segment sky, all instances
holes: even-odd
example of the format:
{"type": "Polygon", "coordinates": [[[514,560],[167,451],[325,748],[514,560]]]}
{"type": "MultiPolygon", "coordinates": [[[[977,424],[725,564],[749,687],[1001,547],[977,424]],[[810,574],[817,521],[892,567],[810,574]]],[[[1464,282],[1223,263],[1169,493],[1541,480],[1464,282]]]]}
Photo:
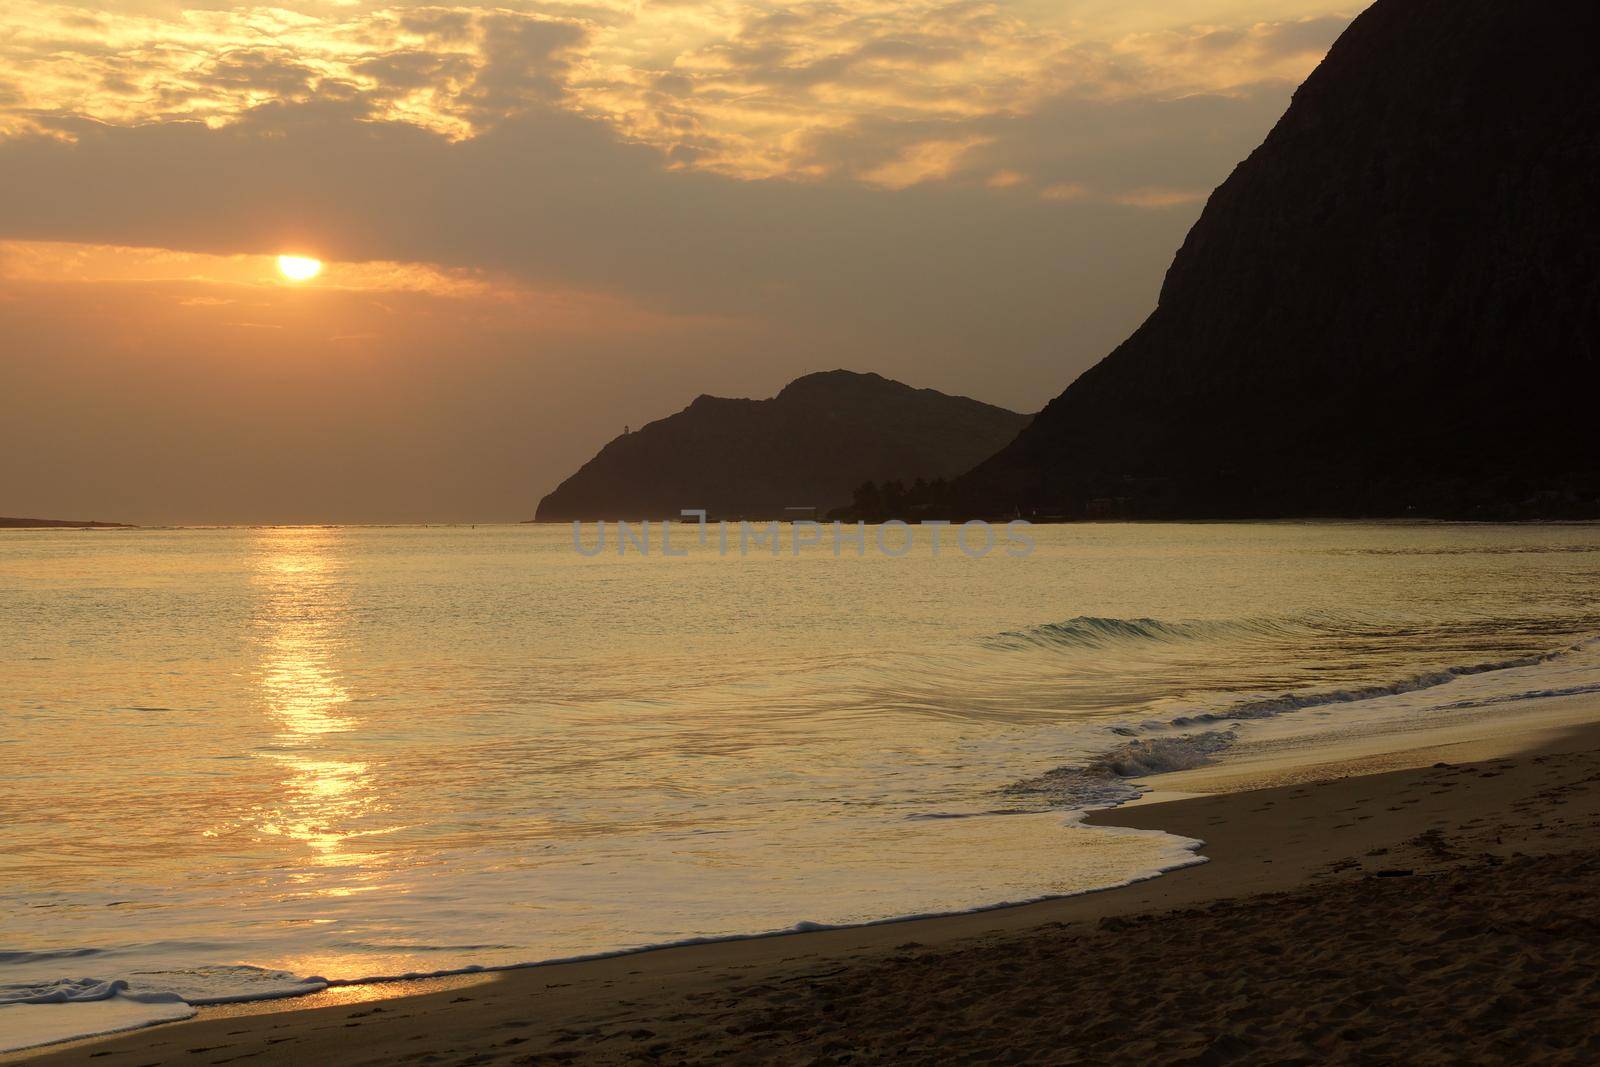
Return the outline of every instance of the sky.
{"type": "Polygon", "coordinates": [[[306,0],[256,7],[206,0],[66,4],[0,0],[0,515],[161,523],[494,521],[530,518],[540,497],[620,431],[677,411],[701,394],[766,397],[804,372],[847,367],[1033,412],[1109,351],[1152,310],[1163,272],[1212,188],[1258,144],[1358,7],[1313,0],[1018,0],[1014,2],[649,0],[437,6],[306,0]],[[321,259],[316,278],[293,282],[276,268],[282,253],[321,259]]]}

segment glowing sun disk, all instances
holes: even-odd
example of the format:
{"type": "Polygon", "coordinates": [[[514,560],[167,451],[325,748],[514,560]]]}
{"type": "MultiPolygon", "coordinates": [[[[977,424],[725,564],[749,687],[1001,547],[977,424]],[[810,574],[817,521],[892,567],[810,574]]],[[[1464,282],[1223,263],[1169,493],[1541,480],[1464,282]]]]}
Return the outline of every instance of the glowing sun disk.
{"type": "Polygon", "coordinates": [[[293,281],[307,281],[318,275],[322,268],[322,262],[314,258],[291,255],[280,255],[277,259],[278,270],[287,278],[293,281]]]}

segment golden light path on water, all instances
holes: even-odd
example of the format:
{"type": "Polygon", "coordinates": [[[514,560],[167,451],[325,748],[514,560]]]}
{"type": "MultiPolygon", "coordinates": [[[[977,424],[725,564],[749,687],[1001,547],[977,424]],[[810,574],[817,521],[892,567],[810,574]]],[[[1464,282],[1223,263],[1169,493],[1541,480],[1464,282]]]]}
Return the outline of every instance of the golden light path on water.
{"type": "Polygon", "coordinates": [[[290,772],[282,782],[279,805],[262,813],[260,831],[304,843],[311,850],[310,863],[348,874],[331,886],[305,873],[299,880],[319,883],[314,892],[330,896],[350,895],[372,880],[381,852],[355,852],[352,844],[390,829],[357,830],[354,824],[381,809],[368,763],[317,755],[317,745],[328,735],[358,730],[362,722],[350,712],[350,694],[340,682],[335,661],[349,599],[331,551],[333,536],[321,529],[262,531],[255,581],[263,596],[258,623],[265,629],[259,674],[263,706],[278,728],[267,756],[290,772]]]}

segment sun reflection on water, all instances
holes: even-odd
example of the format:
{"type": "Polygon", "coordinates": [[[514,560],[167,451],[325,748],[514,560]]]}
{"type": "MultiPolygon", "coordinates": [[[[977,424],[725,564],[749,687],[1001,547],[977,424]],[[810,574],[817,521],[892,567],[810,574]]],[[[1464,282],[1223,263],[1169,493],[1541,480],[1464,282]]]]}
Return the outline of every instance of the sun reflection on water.
{"type": "MultiPolygon", "coordinates": [[[[278,803],[264,812],[260,830],[299,842],[311,850],[307,860],[320,868],[348,868],[354,875],[380,861],[380,856],[350,849],[351,841],[387,830],[361,827],[362,822],[382,809],[369,763],[348,757],[348,746],[339,743],[339,736],[356,732],[362,723],[350,710],[351,697],[340,676],[336,656],[344,639],[349,597],[337,553],[340,532],[320,529],[264,530],[254,581],[263,593],[258,623],[264,628],[259,683],[264,706],[276,729],[266,756],[287,769],[278,803]]],[[[316,891],[326,895],[348,895],[361,887],[325,884],[316,891]]],[[[310,881],[304,873],[296,881],[310,881]]]]}

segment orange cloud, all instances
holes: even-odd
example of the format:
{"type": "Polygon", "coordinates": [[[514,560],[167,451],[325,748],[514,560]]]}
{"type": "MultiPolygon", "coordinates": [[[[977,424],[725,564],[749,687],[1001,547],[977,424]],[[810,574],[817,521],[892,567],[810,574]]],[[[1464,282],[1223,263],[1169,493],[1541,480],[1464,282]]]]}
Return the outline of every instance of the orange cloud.
{"type": "Polygon", "coordinates": [[[1047,186],[1039,192],[1042,199],[1056,201],[1077,201],[1086,199],[1091,195],[1091,191],[1086,185],[1076,182],[1059,182],[1047,186]]]}
{"type": "Polygon", "coordinates": [[[654,145],[676,165],[742,177],[849,178],[900,188],[939,176],[937,165],[908,160],[898,168],[869,143],[848,163],[819,158],[810,148],[898,124],[955,123],[939,140],[955,142],[981,135],[958,126],[1029,112],[1062,93],[1089,99],[1167,98],[1304,78],[1346,18],[1305,0],[1278,0],[1276,21],[1242,21],[1229,0],[1105,10],[1042,12],[1032,5],[978,0],[810,0],[781,4],[759,0],[694,0],[642,6],[617,0],[523,5],[517,12],[468,4],[395,10],[358,1],[336,5],[288,0],[276,6],[188,9],[137,5],[96,12],[43,0],[15,0],[0,17],[0,136],[42,130],[71,137],[69,118],[124,124],[181,119],[222,126],[265,104],[337,107],[368,121],[401,122],[458,139],[476,136],[524,109],[556,107],[604,121],[630,140],[654,145]]]}
{"type": "Polygon", "coordinates": [[[924,141],[911,145],[892,160],[865,171],[861,176],[867,182],[892,189],[898,189],[928,181],[945,178],[953,171],[961,157],[970,149],[986,142],[985,138],[968,137],[956,139],[924,141]]]}
{"type": "MultiPolygon", "coordinates": [[[[278,268],[276,255],[220,255],[152,248],[46,241],[0,241],[0,278],[16,281],[53,282],[191,282],[222,285],[279,286],[288,284],[278,268]]],[[[447,270],[424,264],[376,261],[366,262],[327,263],[315,282],[316,287],[360,291],[406,291],[458,297],[494,295],[500,289],[479,273],[455,269],[447,270]]],[[[196,297],[189,303],[204,304],[208,299],[196,297]]]]}
{"type": "MultiPolygon", "coordinates": [[[[711,317],[676,315],[650,310],[617,295],[554,286],[534,287],[508,277],[490,277],[486,272],[391,261],[326,262],[313,283],[291,284],[278,270],[276,255],[225,255],[111,245],[39,241],[0,241],[0,282],[90,289],[97,286],[141,287],[159,298],[153,303],[204,315],[238,328],[281,329],[288,320],[300,321],[307,301],[332,307],[331,298],[413,295],[455,302],[470,314],[488,315],[518,329],[578,330],[609,334],[703,327],[714,321],[711,317]],[[252,321],[233,321],[243,308],[252,310],[252,321]]],[[[376,339],[393,335],[393,329],[337,333],[339,340],[376,339]]],[[[376,299],[365,305],[387,315],[387,305],[376,299]]]]}

